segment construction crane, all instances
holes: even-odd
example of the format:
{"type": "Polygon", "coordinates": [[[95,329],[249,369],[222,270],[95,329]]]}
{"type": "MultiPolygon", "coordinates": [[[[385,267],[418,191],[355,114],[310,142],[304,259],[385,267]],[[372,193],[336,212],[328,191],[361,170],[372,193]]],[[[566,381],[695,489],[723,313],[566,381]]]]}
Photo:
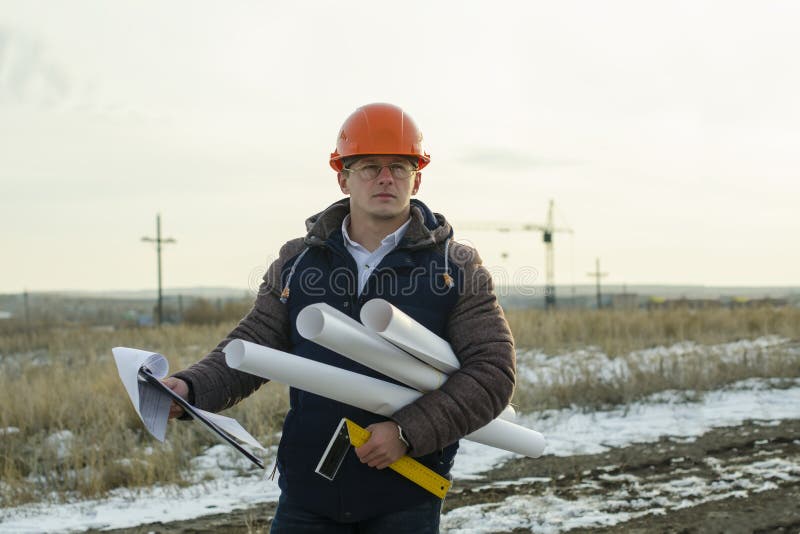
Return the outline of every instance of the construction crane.
{"type": "Polygon", "coordinates": [[[478,230],[482,231],[489,230],[504,232],[529,231],[541,231],[545,248],[545,307],[549,310],[555,308],[556,302],[554,271],[554,246],[553,237],[556,232],[573,233],[573,229],[566,227],[556,227],[554,223],[554,201],[550,199],[547,217],[545,224],[508,224],[487,222],[483,223],[470,223],[457,226],[459,230],[478,230]]]}

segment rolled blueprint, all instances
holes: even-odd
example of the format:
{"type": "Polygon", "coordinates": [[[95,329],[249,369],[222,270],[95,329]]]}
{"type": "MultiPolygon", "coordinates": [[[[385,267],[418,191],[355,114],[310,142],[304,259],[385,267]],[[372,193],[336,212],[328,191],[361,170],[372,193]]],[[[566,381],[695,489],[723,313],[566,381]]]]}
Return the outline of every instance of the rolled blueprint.
{"type": "MultiPolygon", "coordinates": [[[[224,349],[227,364],[232,368],[286,384],[296,388],[388,417],[398,410],[419,398],[422,394],[408,388],[266,347],[242,340],[232,340],[224,349]]],[[[540,433],[501,419],[495,420],[464,438],[534,458],[539,457],[544,450],[545,442],[540,433]]]]}
{"type": "Polygon", "coordinates": [[[384,299],[372,299],[363,306],[360,315],[361,320],[365,326],[389,342],[437,369],[449,375],[460,368],[460,364],[449,343],[426,328],[384,299]]]}
{"type": "MultiPolygon", "coordinates": [[[[364,325],[384,339],[414,356],[424,362],[448,375],[460,369],[460,363],[449,343],[428,329],[384,299],[372,299],[362,307],[360,318],[364,325]]],[[[513,421],[517,416],[512,406],[507,406],[499,416],[506,420],[513,421]]]]}
{"type": "Polygon", "coordinates": [[[289,385],[296,388],[381,415],[389,417],[401,407],[411,403],[420,397],[421,393],[401,386],[281,351],[242,340],[232,340],[223,350],[226,356],[226,362],[231,368],[289,385]]]}
{"type": "Polygon", "coordinates": [[[505,407],[503,411],[499,414],[499,418],[509,421],[514,421],[516,418],[516,412],[512,405],[509,405],[505,407]]]}
{"type": "Polygon", "coordinates": [[[422,392],[428,392],[439,388],[448,379],[446,375],[394,346],[355,320],[325,303],[307,305],[298,315],[296,323],[298,332],[305,338],[325,347],[422,392]]]}
{"type": "Polygon", "coordinates": [[[533,458],[537,458],[542,455],[546,444],[544,437],[540,433],[499,417],[483,427],[465,436],[464,439],[527,456],[533,458]]]}

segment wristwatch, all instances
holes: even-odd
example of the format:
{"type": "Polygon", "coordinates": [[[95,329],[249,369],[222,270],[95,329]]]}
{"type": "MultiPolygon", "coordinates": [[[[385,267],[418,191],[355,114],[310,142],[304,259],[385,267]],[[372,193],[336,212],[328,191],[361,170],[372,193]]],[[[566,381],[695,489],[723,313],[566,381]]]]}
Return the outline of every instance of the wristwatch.
{"type": "Polygon", "coordinates": [[[402,427],[398,424],[397,423],[398,433],[398,437],[401,442],[409,449],[411,448],[410,444],[406,438],[405,437],[403,433],[402,427]]]}

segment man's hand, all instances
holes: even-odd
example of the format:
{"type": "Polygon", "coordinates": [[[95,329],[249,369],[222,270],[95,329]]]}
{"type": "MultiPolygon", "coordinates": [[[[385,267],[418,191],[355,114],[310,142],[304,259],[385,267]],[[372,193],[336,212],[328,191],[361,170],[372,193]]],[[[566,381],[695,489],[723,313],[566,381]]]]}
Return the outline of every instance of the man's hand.
{"type": "MultiPolygon", "coordinates": [[[[189,388],[186,382],[181,379],[174,377],[169,377],[162,380],[163,383],[171,390],[188,401],[189,388]]],[[[184,413],[184,409],[174,401],[172,401],[169,414],[169,418],[175,418],[180,416],[184,413]]]]}
{"type": "Polygon", "coordinates": [[[355,451],[362,463],[367,463],[370,467],[374,467],[378,469],[384,469],[407,453],[407,447],[399,438],[399,432],[398,425],[392,421],[386,421],[368,426],[366,430],[372,434],[365,444],[355,449],[355,451]]]}

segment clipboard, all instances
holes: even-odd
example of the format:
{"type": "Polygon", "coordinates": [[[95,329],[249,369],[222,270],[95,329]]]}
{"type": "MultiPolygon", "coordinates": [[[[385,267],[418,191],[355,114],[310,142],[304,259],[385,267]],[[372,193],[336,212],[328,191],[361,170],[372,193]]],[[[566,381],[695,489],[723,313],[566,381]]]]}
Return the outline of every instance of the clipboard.
{"type": "Polygon", "coordinates": [[[233,447],[261,469],[265,468],[264,463],[246,449],[223,430],[196,410],[194,406],[170,389],[151,373],[151,372],[146,366],[142,366],[138,372],[139,379],[145,381],[167,395],[178,404],[194,419],[202,423],[205,428],[223,442],[233,447]]]}

